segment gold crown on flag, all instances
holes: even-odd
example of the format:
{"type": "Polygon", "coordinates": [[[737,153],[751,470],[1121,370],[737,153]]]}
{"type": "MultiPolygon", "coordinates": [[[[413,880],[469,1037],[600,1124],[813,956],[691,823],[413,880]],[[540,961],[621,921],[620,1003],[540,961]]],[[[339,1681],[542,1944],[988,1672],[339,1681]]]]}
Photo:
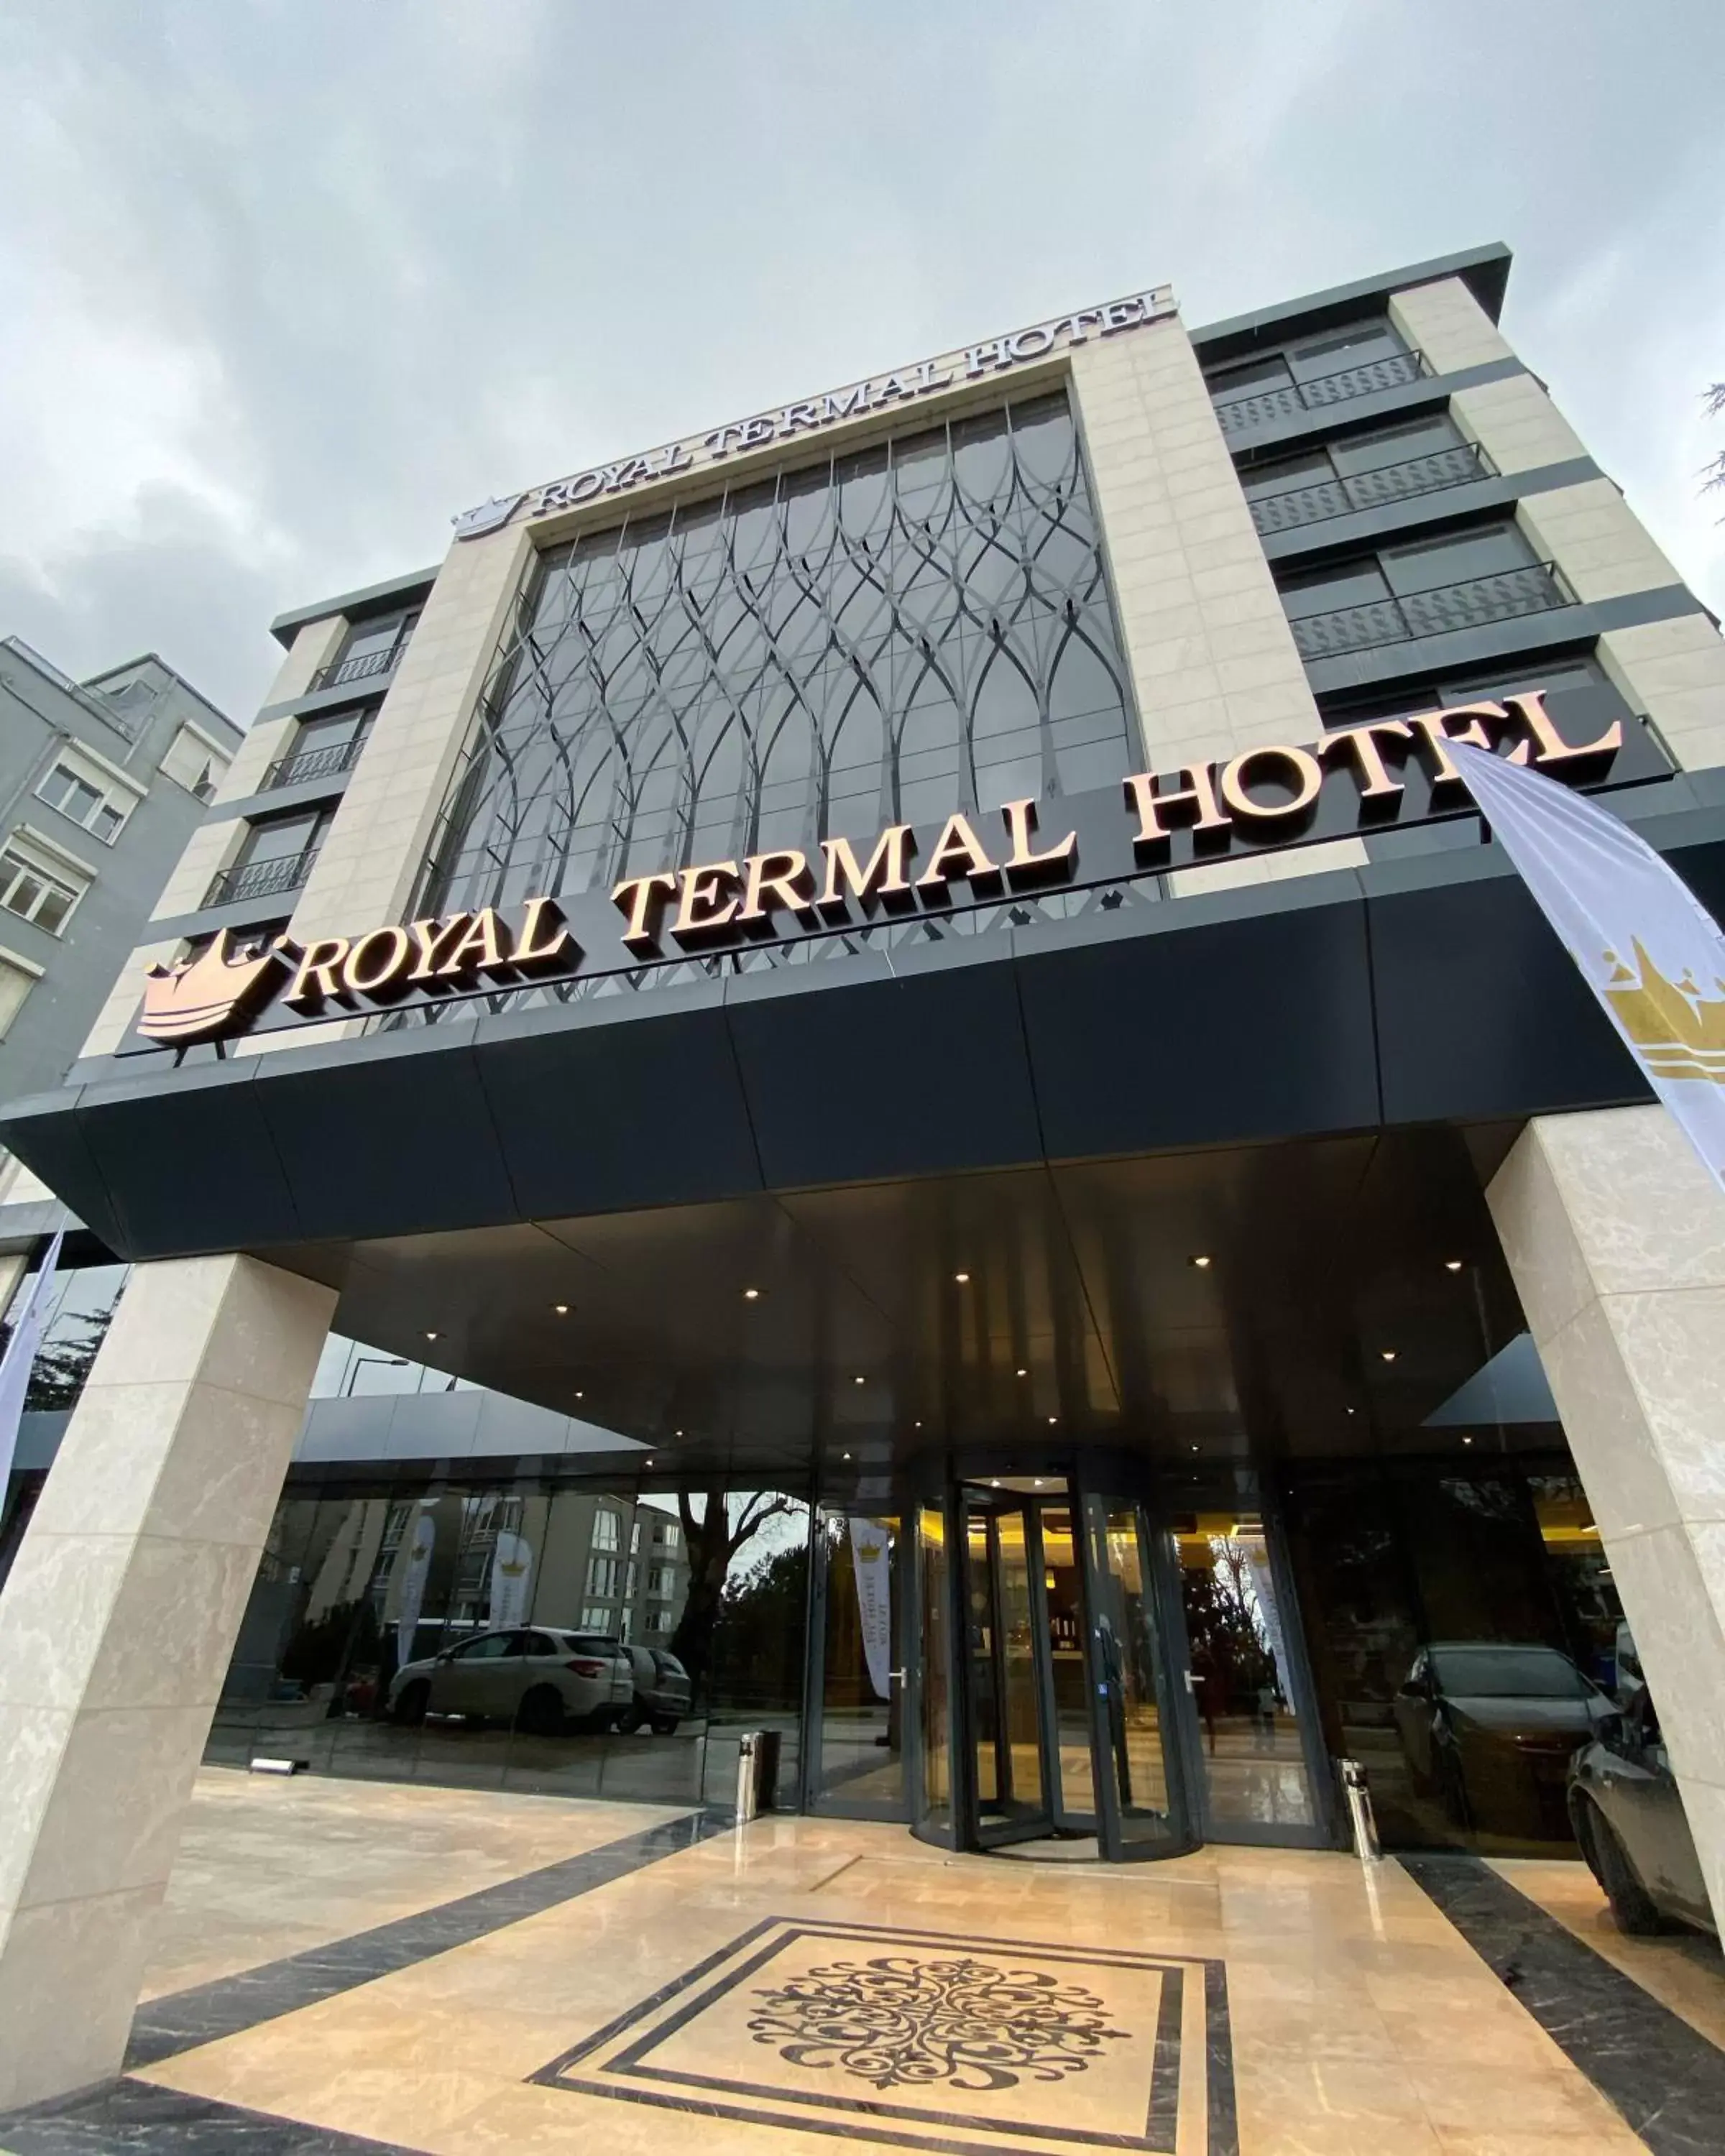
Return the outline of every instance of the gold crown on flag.
{"type": "Polygon", "coordinates": [[[171,968],[152,964],[145,973],[143,1009],[136,1029],[149,1039],[185,1043],[215,1036],[239,1020],[261,996],[280,960],[274,948],[234,960],[228,957],[228,932],[223,928],[195,961],[181,961],[171,968]]]}
{"type": "Polygon", "coordinates": [[[858,1555],[863,1562],[870,1563],[877,1561],[882,1553],[883,1545],[879,1542],[864,1541],[858,1545],[858,1555]]]}
{"type": "Polygon", "coordinates": [[[1714,980],[1719,997],[1705,997],[1687,967],[1675,983],[1662,973],[1639,939],[1632,937],[1635,971],[1615,951],[1606,950],[1603,957],[1615,970],[1602,992],[1651,1075],[1667,1079],[1697,1079],[1725,1086],[1725,980],[1714,980]]]}

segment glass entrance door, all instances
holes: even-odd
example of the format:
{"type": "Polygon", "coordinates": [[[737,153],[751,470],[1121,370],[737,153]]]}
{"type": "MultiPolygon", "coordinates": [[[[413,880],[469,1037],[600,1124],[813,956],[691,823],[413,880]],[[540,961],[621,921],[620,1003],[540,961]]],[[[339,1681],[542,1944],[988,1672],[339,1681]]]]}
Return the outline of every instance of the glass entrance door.
{"type": "Polygon", "coordinates": [[[1132,1500],[1086,1490],[1081,1498],[1100,1853],[1115,1861],[1173,1854],[1193,1843],[1179,1775],[1173,1692],[1172,1588],[1142,1507],[1132,1500]]]}
{"type": "Polygon", "coordinates": [[[1038,1508],[1021,1495],[965,1484],[960,1492],[973,1834],[979,1846],[993,1846],[1053,1833],[1047,1625],[1038,1508]]]}

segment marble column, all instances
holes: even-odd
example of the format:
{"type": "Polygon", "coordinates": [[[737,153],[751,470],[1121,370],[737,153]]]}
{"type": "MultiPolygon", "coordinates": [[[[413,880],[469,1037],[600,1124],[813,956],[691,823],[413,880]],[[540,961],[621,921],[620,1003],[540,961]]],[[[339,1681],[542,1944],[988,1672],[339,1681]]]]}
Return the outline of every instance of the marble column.
{"type": "Polygon", "coordinates": [[[118,2069],[192,1785],[334,1306],[332,1291],[242,1255],[143,1265],[134,1270],[93,1366],[0,1599],[0,2111],[47,2098],[110,2077],[118,2069]]]}
{"type": "Polygon", "coordinates": [[[1490,1186],[1487,1199],[1570,1445],[1656,1702],[1716,1915],[1725,1920],[1725,1199],[1664,1109],[1651,1106],[1537,1118],[1522,1133],[1490,1186]]]}

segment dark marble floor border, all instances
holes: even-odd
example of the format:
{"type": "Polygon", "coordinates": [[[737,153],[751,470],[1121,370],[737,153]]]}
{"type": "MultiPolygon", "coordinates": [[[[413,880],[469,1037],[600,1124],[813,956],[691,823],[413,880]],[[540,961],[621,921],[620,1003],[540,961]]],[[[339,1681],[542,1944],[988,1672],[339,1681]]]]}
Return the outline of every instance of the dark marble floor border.
{"type": "Polygon", "coordinates": [[[612,1882],[722,1830],[726,1820],[708,1812],[696,1812],[644,1830],[418,1912],[269,1964],[146,2002],[134,2018],[125,2065],[131,2071],[250,2028],[434,1957],[612,1882]]]}
{"type": "Polygon", "coordinates": [[[423,2156],[401,2144],[376,2141],[130,2079],[123,2079],[80,2097],[0,2118],[4,2148],[16,2156],[423,2156]]]}
{"type": "Polygon", "coordinates": [[[1725,2143],[1725,2054],[1481,1860],[1470,1856],[1407,1854],[1397,1858],[1479,1954],[1656,2156],[1717,2156],[1725,2143]]]}

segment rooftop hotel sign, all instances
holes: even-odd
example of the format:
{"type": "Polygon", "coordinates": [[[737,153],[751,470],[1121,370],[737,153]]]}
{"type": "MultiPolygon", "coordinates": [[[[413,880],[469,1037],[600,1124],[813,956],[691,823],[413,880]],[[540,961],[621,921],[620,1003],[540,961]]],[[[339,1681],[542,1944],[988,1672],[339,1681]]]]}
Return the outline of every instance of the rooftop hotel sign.
{"type": "Polygon", "coordinates": [[[1612,714],[1620,707],[1598,689],[1533,691],[1453,707],[1333,726],[1310,745],[1266,745],[1167,773],[1140,773],[1096,792],[952,813],[936,824],[894,824],[860,839],[840,836],[630,874],[608,890],[560,892],[369,927],[352,937],[277,937],[234,947],[225,930],[190,959],[148,970],[131,1051],[223,1041],[246,1033],[645,968],[763,944],[856,933],[878,923],[937,916],[1061,889],[1092,890],[1189,865],[1472,813],[1450,747],[1462,741],[1578,787],[1628,784],[1663,775],[1671,768],[1649,731],[1612,714]]]}
{"type": "Polygon", "coordinates": [[[961,384],[982,382],[1050,355],[1172,317],[1176,311],[1170,288],[1163,287],[1077,311],[743,419],[610,465],[603,465],[510,495],[496,497],[454,518],[457,539],[477,538],[519,519],[527,521],[628,492],[649,481],[695,472],[738,454],[800,439],[842,422],[912,406],[932,393],[961,384]]]}

